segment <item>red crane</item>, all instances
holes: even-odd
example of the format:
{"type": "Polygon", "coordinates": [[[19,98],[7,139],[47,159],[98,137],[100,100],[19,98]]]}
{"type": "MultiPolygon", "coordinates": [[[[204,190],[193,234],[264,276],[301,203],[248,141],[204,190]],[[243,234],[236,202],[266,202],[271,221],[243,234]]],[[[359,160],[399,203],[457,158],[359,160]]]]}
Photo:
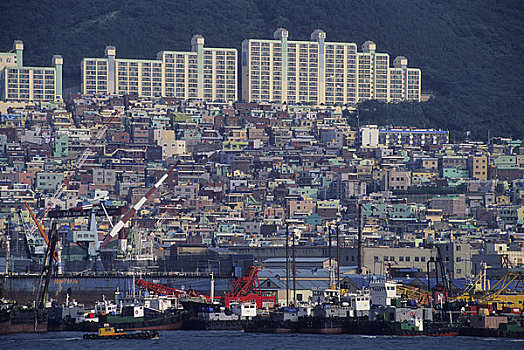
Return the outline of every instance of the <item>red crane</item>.
{"type": "Polygon", "coordinates": [[[263,296],[261,291],[260,284],[258,277],[258,268],[254,266],[250,266],[245,275],[232,282],[232,289],[224,296],[224,303],[227,308],[229,308],[231,302],[256,302],[257,308],[265,308],[263,307],[271,308],[275,306],[276,302],[276,296],[263,296]]]}
{"type": "Polygon", "coordinates": [[[157,294],[168,295],[175,296],[181,298],[188,298],[188,297],[204,299],[209,300],[211,297],[200,294],[193,289],[183,290],[167,286],[160,284],[147,281],[139,279],[134,283],[140,287],[145,288],[157,294]]]}
{"type": "MultiPolygon", "coordinates": [[[[273,308],[276,304],[276,296],[263,296],[262,294],[258,277],[258,268],[251,265],[245,275],[232,282],[232,289],[223,297],[224,305],[228,308],[230,307],[230,303],[237,302],[255,302],[258,308],[273,308]]],[[[139,286],[145,288],[158,294],[171,295],[179,297],[192,297],[205,298],[209,301],[210,297],[198,293],[191,289],[187,291],[139,279],[135,283],[139,286]]]]}

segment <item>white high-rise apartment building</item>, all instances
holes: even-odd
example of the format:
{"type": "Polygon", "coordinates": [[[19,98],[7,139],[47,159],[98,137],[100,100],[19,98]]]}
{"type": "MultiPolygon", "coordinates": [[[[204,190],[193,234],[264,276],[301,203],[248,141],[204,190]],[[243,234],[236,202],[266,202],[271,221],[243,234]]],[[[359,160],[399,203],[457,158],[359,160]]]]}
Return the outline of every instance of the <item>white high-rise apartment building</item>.
{"type": "Polygon", "coordinates": [[[5,53],[0,53],[0,95],[2,100],[6,101],[27,102],[31,101],[40,102],[56,102],[62,100],[62,72],[63,60],[62,56],[58,55],[53,56],[53,66],[49,67],[32,67],[23,65],[23,54],[24,46],[23,42],[19,40],[15,40],[13,46],[13,51],[5,53]]]}
{"type": "Polygon", "coordinates": [[[131,94],[146,97],[174,97],[182,99],[199,99],[207,101],[237,101],[237,50],[224,48],[204,48],[204,37],[196,34],[192,39],[192,52],[166,51],[158,52],[156,60],[124,59],[116,59],[116,48],[111,46],[106,47],[106,58],[84,58],[81,63],[82,75],[82,94],[131,94]]]}
{"type": "Polygon", "coordinates": [[[408,62],[406,58],[402,56],[397,56],[393,62],[394,68],[389,68],[390,82],[389,92],[390,97],[389,101],[393,102],[410,101],[419,102],[421,97],[421,73],[420,69],[410,68],[406,67],[408,62]]]}
{"type": "Polygon", "coordinates": [[[419,69],[407,68],[407,59],[400,57],[395,60],[395,68],[390,68],[389,55],[385,53],[377,53],[375,43],[367,40],[363,46],[363,52],[357,52],[357,45],[353,43],[326,42],[326,33],[318,29],[311,33],[311,41],[288,41],[288,31],[280,27],[274,34],[274,40],[247,39],[242,44],[242,96],[245,101],[326,104],[354,104],[367,99],[373,99],[385,102],[410,101],[420,101],[420,90],[421,74],[419,69]]]}

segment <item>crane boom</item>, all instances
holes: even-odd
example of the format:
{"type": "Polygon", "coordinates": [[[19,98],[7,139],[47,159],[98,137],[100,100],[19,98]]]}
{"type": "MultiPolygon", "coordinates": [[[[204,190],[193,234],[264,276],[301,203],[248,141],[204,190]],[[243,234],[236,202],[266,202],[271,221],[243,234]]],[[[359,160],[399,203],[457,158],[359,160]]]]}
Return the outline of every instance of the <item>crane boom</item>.
{"type": "Polygon", "coordinates": [[[107,243],[108,243],[109,239],[115,237],[119,233],[129,220],[131,218],[135,215],[151,196],[163,183],[167,178],[174,170],[178,165],[180,161],[177,161],[170,169],[170,170],[163,175],[157,182],[154,186],[150,188],[148,192],[132,207],[127,211],[121,219],[111,230],[102,243],[101,248],[104,248],[107,243]]]}
{"type": "Polygon", "coordinates": [[[160,284],[147,281],[139,279],[134,283],[140,287],[145,288],[158,294],[171,295],[179,297],[193,296],[206,297],[206,296],[197,293],[191,290],[188,291],[171,287],[160,284]]]}
{"type": "MultiPolygon", "coordinates": [[[[76,168],[68,176],[64,176],[64,179],[57,189],[53,195],[48,201],[44,209],[38,216],[40,220],[46,217],[49,211],[54,208],[56,204],[56,200],[60,197],[69,184],[70,181],[75,175],[82,167],[92,153],[91,148],[95,146],[104,136],[108,128],[108,124],[110,124],[118,114],[118,111],[115,111],[111,116],[108,122],[99,129],[87,148],[85,150],[77,161],[76,168]]],[[[33,226],[30,232],[32,235],[37,228],[33,226]]]]}
{"type": "Polygon", "coordinates": [[[45,241],[48,246],[49,244],[49,240],[47,236],[44,231],[39,222],[30,208],[27,202],[24,202],[25,205],[29,212],[37,227],[45,241]]]}

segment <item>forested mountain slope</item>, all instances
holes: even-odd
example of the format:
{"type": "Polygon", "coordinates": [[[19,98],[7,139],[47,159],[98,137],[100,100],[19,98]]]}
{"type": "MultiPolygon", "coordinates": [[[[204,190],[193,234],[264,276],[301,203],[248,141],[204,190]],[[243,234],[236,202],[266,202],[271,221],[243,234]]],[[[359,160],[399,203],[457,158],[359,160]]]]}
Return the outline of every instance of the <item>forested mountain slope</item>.
{"type": "Polygon", "coordinates": [[[239,48],[244,38],[270,38],[277,27],[289,29],[290,39],[303,40],[316,28],[325,30],[329,41],[356,42],[360,48],[365,40],[375,40],[379,52],[388,52],[392,59],[398,55],[407,56],[410,66],[422,68],[423,91],[433,95],[430,101],[419,105],[380,105],[370,102],[362,106],[361,123],[369,121],[385,123],[440,127],[452,130],[459,136],[466,130],[471,130],[474,136],[485,139],[487,131],[522,138],[524,134],[524,43],[524,2],[520,0],[328,0],[211,0],[93,0],[87,1],[59,0],[2,0],[0,4],[0,51],[9,51],[15,38],[25,42],[25,64],[50,65],[52,54],[61,54],[64,58],[65,87],[78,85],[80,81],[80,62],[83,57],[103,57],[105,44],[117,46],[117,57],[132,57],[153,58],[159,50],[189,50],[192,34],[203,34],[207,46],[239,48]]]}

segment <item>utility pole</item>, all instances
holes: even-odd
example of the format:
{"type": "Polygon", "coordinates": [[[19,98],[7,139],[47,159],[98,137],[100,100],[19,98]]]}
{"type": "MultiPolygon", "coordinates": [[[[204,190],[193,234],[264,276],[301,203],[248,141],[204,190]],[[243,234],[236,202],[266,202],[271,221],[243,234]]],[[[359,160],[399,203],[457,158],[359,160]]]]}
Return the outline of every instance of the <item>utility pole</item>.
{"type": "Polygon", "coordinates": [[[289,281],[290,277],[289,270],[290,266],[289,265],[289,231],[288,224],[286,224],[286,245],[285,243],[286,249],[286,306],[289,307],[289,281]]]}
{"type": "Polygon", "coordinates": [[[362,258],[362,205],[359,201],[358,206],[358,214],[357,212],[358,218],[358,250],[357,254],[358,266],[358,274],[362,274],[362,265],[363,267],[362,258]]]}
{"type": "Polygon", "coordinates": [[[329,264],[329,272],[330,276],[329,281],[330,286],[334,285],[333,284],[333,282],[331,278],[332,270],[332,237],[331,226],[329,226],[327,227],[328,231],[328,238],[329,236],[328,243],[329,241],[328,246],[329,264]]]}
{"type": "Polygon", "coordinates": [[[337,223],[336,230],[337,251],[337,289],[341,290],[340,289],[340,250],[339,231],[339,223],[337,223]]]}
{"type": "Polygon", "coordinates": [[[293,266],[292,264],[293,272],[293,305],[296,306],[296,258],[295,239],[295,232],[293,232],[292,235],[292,252],[293,266]]]}
{"type": "Polygon", "coordinates": [[[6,275],[9,275],[10,273],[10,255],[11,257],[10,248],[10,237],[8,234],[6,237],[6,262],[5,271],[6,275]]]}

